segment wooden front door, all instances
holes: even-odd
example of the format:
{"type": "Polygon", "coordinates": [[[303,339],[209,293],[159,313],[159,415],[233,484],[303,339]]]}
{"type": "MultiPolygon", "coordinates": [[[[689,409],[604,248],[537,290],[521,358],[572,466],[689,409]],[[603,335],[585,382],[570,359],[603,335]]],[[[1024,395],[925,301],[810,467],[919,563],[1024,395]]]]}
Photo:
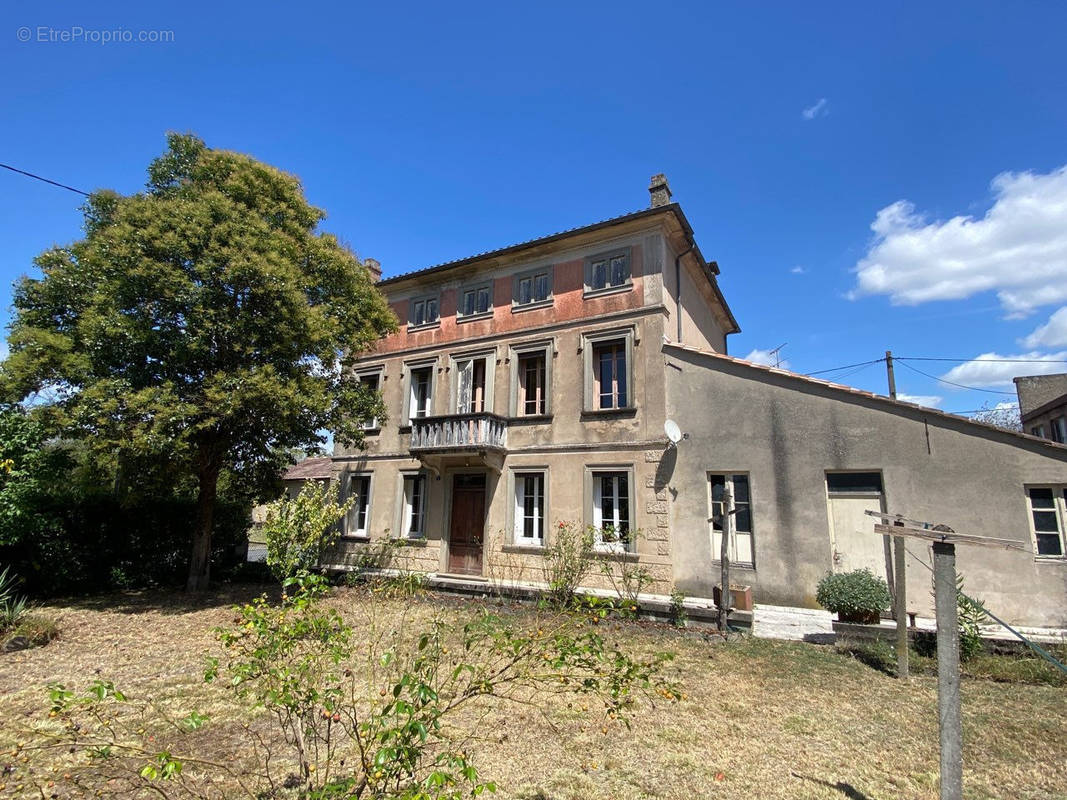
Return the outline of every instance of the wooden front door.
{"type": "Polygon", "coordinates": [[[476,475],[457,475],[453,476],[451,519],[449,542],[448,570],[453,573],[481,575],[485,508],[486,477],[483,473],[476,475]]]}

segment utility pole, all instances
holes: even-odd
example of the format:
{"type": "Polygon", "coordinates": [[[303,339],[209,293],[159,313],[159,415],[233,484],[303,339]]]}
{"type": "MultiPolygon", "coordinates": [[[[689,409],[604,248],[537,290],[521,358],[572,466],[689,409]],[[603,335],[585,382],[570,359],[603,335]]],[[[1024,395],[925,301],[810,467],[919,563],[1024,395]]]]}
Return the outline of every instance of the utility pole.
{"type": "Polygon", "coordinates": [[[940,740],[940,797],[944,800],[962,800],[962,732],[959,663],[960,663],[955,560],[955,546],[952,542],[934,541],[933,546],[933,563],[937,628],[938,704],[940,740]]]}
{"type": "Polygon", "coordinates": [[[887,370],[889,393],[890,398],[895,400],[897,396],[894,372],[893,358],[891,350],[887,350],[885,353],[885,358],[887,370]]]}

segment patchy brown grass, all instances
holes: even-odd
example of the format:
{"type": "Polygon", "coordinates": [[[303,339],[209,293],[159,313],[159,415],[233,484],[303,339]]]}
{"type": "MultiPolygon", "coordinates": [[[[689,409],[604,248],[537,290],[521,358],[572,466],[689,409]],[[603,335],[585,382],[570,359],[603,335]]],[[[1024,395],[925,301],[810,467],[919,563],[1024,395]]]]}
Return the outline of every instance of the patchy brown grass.
{"type": "MultiPolygon", "coordinates": [[[[546,699],[542,709],[503,707],[473,712],[460,723],[477,727],[472,752],[484,775],[501,784],[497,797],[530,800],[680,798],[936,798],[938,761],[935,681],[923,675],[903,683],[831,647],[747,639],[725,645],[696,632],[627,623],[605,625],[607,634],[631,652],[672,651],[678,655],[668,669],[687,695],[681,702],[642,709],[630,729],[618,725],[603,727],[600,719],[561,698],[546,699]]],[[[45,648],[0,655],[0,764],[5,763],[16,736],[48,711],[44,685],[54,681],[81,688],[97,677],[112,681],[131,696],[155,696],[178,715],[194,708],[212,717],[201,738],[207,756],[222,758],[234,751],[242,714],[223,687],[202,684],[203,654],[219,651],[211,630],[232,620],[231,604],[250,598],[253,590],[233,590],[195,599],[164,592],[111,596],[41,609],[59,620],[60,635],[45,648]]],[[[1067,798],[1067,693],[1063,688],[964,679],[965,782],[968,798],[1067,798]]],[[[480,603],[431,597],[385,601],[383,613],[415,629],[438,614],[459,619],[477,612],[480,603]]],[[[365,593],[339,589],[332,600],[364,636],[365,593]]]]}

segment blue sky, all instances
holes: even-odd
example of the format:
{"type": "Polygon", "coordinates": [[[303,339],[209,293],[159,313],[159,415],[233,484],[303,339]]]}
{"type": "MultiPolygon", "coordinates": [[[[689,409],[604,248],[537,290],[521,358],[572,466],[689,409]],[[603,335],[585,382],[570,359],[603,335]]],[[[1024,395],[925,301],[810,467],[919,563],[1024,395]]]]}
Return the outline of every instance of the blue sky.
{"type": "MultiPolygon", "coordinates": [[[[837,4],[463,4],[181,4],[7,4],[0,14],[0,77],[4,99],[0,161],[79,187],[139,191],[168,130],[195,131],[212,146],[244,151],[302,177],[309,200],[329,211],[326,227],[394,274],[646,207],[649,175],[664,171],[696,231],[704,255],[720,262],[722,287],[744,331],[730,340],[731,354],[742,356],[788,343],[782,352],[792,369],[809,372],[875,359],[891,348],[897,355],[972,359],[984,353],[1046,360],[1042,364],[907,362],[897,370],[898,390],[958,411],[1012,399],[1010,375],[1066,370],[1067,326],[1067,253],[1067,76],[1061,53],[1067,6],[1053,3],[837,4]],[[172,42],[86,42],[96,31],[136,37],[140,31],[168,31],[172,42]],[[910,371],[907,365],[992,392],[958,390],[910,371]]],[[[0,170],[0,305],[7,316],[11,283],[43,248],[78,237],[81,220],[77,195],[0,170]]],[[[872,391],[885,392],[884,366],[827,374],[872,391]]]]}

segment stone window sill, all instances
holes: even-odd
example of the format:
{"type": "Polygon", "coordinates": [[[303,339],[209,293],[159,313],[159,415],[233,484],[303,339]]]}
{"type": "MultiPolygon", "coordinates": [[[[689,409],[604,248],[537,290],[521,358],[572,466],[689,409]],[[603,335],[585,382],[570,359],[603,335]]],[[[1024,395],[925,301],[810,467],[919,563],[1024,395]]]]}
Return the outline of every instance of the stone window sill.
{"type": "Polygon", "coordinates": [[[526,303],[524,304],[513,303],[512,308],[512,313],[521,313],[527,311],[554,307],[554,298],[550,297],[544,300],[526,303]]]}
{"type": "Polygon", "coordinates": [[[544,545],[527,545],[507,544],[502,547],[502,552],[507,553],[524,554],[539,555],[543,555],[545,551],[544,545]]]}
{"type": "Polygon", "coordinates": [[[461,324],[481,320],[492,319],[494,314],[492,308],[489,311],[467,315],[457,315],[456,320],[457,324],[461,324]]]}
{"type": "Polygon", "coordinates": [[[633,285],[632,281],[627,281],[626,283],[618,286],[611,286],[598,289],[591,289],[587,287],[584,291],[583,295],[583,299],[590,299],[599,297],[627,292],[633,290],[633,285]]]}
{"type": "Polygon", "coordinates": [[[634,405],[621,408],[601,409],[584,409],[581,414],[582,418],[593,418],[604,417],[606,418],[617,417],[621,418],[626,417],[632,417],[636,415],[637,409],[634,405]]]}

